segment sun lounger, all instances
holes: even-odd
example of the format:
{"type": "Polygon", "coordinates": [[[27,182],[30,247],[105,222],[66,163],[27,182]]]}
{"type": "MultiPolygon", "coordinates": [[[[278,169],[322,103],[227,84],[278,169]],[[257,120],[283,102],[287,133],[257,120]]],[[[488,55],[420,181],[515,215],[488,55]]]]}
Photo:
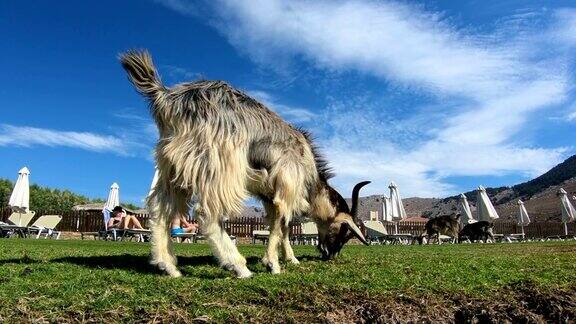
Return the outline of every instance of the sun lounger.
{"type": "Polygon", "coordinates": [[[401,244],[405,245],[412,244],[415,238],[415,236],[411,234],[389,234],[388,237],[392,244],[401,244]]]}
{"type": "Polygon", "coordinates": [[[452,237],[447,235],[441,235],[443,234],[439,235],[438,239],[442,242],[455,243],[453,242],[457,241],[457,237],[456,240],[452,237]]]}
{"type": "Polygon", "coordinates": [[[307,244],[316,245],[318,241],[318,230],[317,226],[315,222],[306,222],[301,224],[301,228],[302,230],[301,234],[300,234],[296,236],[296,240],[297,244],[307,244]]]}
{"type": "Polygon", "coordinates": [[[47,239],[49,237],[59,239],[61,232],[55,230],[56,226],[59,224],[63,217],[59,215],[43,215],[38,218],[28,229],[28,233],[32,234],[36,234],[36,239],[40,238],[41,234],[45,234],[47,239]]]}
{"type": "Polygon", "coordinates": [[[523,234],[505,234],[502,240],[502,242],[506,242],[510,243],[515,242],[519,242],[524,240],[524,238],[523,234]]]}
{"type": "Polygon", "coordinates": [[[196,242],[196,233],[181,233],[177,234],[171,234],[171,238],[177,242],[190,242],[188,243],[196,242]]]}
{"type": "Polygon", "coordinates": [[[258,240],[259,240],[264,244],[268,241],[270,233],[270,231],[268,230],[254,230],[252,233],[252,244],[255,244],[257,239],[258,240]]]}
{"type": "Polygon", "coordinates": [[[559,240],[557,241],[571,240],[576,239],[576,236],[574,235],[551,235],[553,236],[549,236],[544,240],[549,241],[554,241],[559,240]]]}
{"type": "Polygon", "coordinates": [[[8,219],[8,223],[4,223],[0,222],[0,237],[10,237],[17,234],[21,237],[26,237],[28,234],[27,229],[30,222],[34,217],[35,213],[34,211],[31,211],[27,213],[20,213],[14,212],[8,219]]]}
{"type": "Polygon", "coordinates": [[[119,231],[122,231],[122,235],[120,236],[120,240],[122,240],[129,239],[130,241],[134,238],[136,238],[138,242],[145,242],[149,241],[149,238],[151,234],[151,230],[147,229],[119,229],[119,231]]]}
{"type": "Polygon", "coordinates": [[[150,235],[151,235],[151,231],[147,229],[130,229],[108,228],[107,225],[110,219],[111,215],[110,211],[106,210],[102,210],[103,217],[104,229],[99,231],[91,232],[81,232],[81,239],[84,239],[85,236],[91,236],[95,239],[111,240],[115,241],[128,239],[131,240],[135,237],[139,241],[147,241],[150,235]]]}
{"type": "Polygon", "coordinates": [[[366,232],[365,239],[371,244],[382,244],[391,243],[389,234],[388,236],[387,230],[383,223],[379,221],[364,221],[364,225],[366,232]]]}

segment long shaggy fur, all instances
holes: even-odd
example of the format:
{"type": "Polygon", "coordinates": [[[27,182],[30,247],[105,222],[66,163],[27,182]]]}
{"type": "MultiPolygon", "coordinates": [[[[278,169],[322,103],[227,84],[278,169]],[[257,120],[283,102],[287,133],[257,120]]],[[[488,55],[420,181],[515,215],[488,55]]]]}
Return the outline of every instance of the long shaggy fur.
{"type": "Polygon", "coordinates": [[[149,55],[145,52],[129,52],[121,57],[122,63],[135,87],[151,101],[153,114],[160,131],[161,139],[155,151],[160,170],[170,170],[170,183],[200,197],[204,213],[211,216],[237,214],[242,210],[243,200],[247,197],[246,184],[251,178],[258,177],[263,170],[268,170],[266,187],[272,191],[275,187],[283,190],[281,194],[294,212],[299,213],[307,209],[307,189],[304,185],[309,186],[317,181],[318,174],[314,160],[314,155],[306,136],[256,101],[222,81],[204,81],[182,84],[168,90],[161,85],[149,55]]]}
{"type": "MultiPolygon", "coordinates": [[[[313,145],[309,134],[288,124],[276,114],[242,92],[221,81],[202,81],[181,84],[168,89],[163,86],[148,53],[144,51],[131,51],[119,57],[135,88],[149,100],[151,111],[159,130],[160,138],[156,147],[157,181],[147,203],[152,216],[152,262],[173,276],[179,276],[168,233],[171,219],[188,212],[188,203],[193,195],[198,198],[198,212],[200,224],[222,266],[234,270],[239,277],[251,276],[245,261],[221,226],[222,217],[239,215],[249,194],[262,200],[270,222],[270,237],[264,261],[274,273],[280,272],[277,251],[280,245],[286,260],[298,264],[290,246],[288,225],[293,215],[306,214],[313,216],[318,224],[322,255],[328,258],[337,255],[344,244],[354,235],[367,244],[354,221],[346,202],[327,182],[332,176],[331,170],[313,145]]],[[[357,201],[359,188],[369,182],[363,182],[354,189],[353,212],[357,201]]]]}
{"type": "Polygon", "coordinates": [[[296,263],[288,239],[288,223],[294,214],[311,213],[324,220],[334,217],[336,211],[330,197],[339,194],[326,184],[332,174],[325,160],[319,155],[308,134],[289,125],[276,114],[242,92],[221,81],[202,81],[181,84],[168,89],[162,85],[149,54],[144,51],[130,51],[120,56],[121,63],[137,90],[149,100],[152,114],[158,127],[160,136],[155,152],[159,175],[155,190],[149,198],[149,206],[154,220],[153,235],[153,261],[173,275],[179,275],[175,267],[175,259],[170,251],[170,243],[167,239],[168,225],[172,218],[187,211],[187,201],[195,194],[199,200],[199,215],[201,226],[223,266],[233,268],[239,276],[249,276],[245,262],[220,226],[223,215],[233,216],[240,213],[243,207],[243,201],[250,195],[258,197],[263,201],[270,219],[271,235],[265,261],[269,261],[273,272],[279,272],[276,250],[280,244],[284,245],[284,256],[296,263]],[[324,195],[326,199],[316,199],[318,195],[324,195]]]}

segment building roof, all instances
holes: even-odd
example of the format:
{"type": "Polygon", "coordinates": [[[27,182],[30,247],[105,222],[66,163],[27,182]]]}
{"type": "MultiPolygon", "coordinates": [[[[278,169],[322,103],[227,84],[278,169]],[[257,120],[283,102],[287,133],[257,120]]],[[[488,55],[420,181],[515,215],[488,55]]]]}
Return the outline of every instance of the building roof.
{"type": "MultiPolygon", "coordinates": [[[[104,203],[90,203],[88,204],[76,205],[72,207],[72,210],[79,211],[102,211],[103,207],[104,207],[104,203]]],[[[138,214],[147,213],[147,210],[145,209],[132,210],[132,209],[126,207],[121,204],[121,205],[128,213],[133,214],[138,214]]]]}

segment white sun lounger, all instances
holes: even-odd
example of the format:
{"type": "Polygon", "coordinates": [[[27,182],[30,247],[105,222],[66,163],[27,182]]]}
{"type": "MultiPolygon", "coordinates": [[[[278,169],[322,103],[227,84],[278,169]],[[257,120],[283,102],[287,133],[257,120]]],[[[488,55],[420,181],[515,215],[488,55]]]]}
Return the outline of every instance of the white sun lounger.
{"type": "Polygon", "coordinates": [[[390,240],[388,233],[386,228],[381,221],[364,221],[364,225],[366,232],[366,240],[371,244],[383,244],[389,242],[390,240]]]}
{"type": "Polygon", "coordinates": [[[33,219],[35,215],[35,211],[31,211],[27,213],[20,213],[16,212],[12,213],[8,219],[8,223],[0,222],[0,230],[1,234],[0,236],[4,236],[9,237],[17,233],[22,237],[26,236],[27,227],[32,219],[33,219]]]}
{"type": "Polygon", "coordinates": [[[29,228],[28,226],[28,232],[31,234],[36,233],[36,239],[40,238],[41,234],[45,234],[47,239],[49,237],[59,239],[61,232],[55,230],[56,226],[59,224],[62,219],[62,215],[43,215],[38,218],[29,228]]]}
{"type": "Polygon", "coordinates": [[[254,230],[252,233],[252,244],[256,244],[256,240],[260,240],[264,244],[268,241],[270,233],[270,231],[268,230],[254,230]]]}
{"type": "Polygon", "coordinates": [[[306,222],[301,224],[302,231],[301,234],[297,236],[297,243],[300,244],[307,244],[316,245],[318,241],[318,230],[317,226],[315,222],[306,222]]]}

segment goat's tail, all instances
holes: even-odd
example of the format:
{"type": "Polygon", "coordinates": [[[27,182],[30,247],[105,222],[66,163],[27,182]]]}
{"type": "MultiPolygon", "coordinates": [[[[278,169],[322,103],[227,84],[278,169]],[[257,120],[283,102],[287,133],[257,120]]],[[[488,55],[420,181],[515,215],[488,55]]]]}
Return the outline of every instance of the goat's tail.
{"type": "Polygon", "coordinates": [[[166,89],[162,84],[154,66],[151,55],[145,50],[129,50],[129,51],[120,55],[119,58],[123,67],[128,74],[129,79],[134,85],[138,91],[152,101],[158,98],[159,94],[163,93],[166,89]]]}

